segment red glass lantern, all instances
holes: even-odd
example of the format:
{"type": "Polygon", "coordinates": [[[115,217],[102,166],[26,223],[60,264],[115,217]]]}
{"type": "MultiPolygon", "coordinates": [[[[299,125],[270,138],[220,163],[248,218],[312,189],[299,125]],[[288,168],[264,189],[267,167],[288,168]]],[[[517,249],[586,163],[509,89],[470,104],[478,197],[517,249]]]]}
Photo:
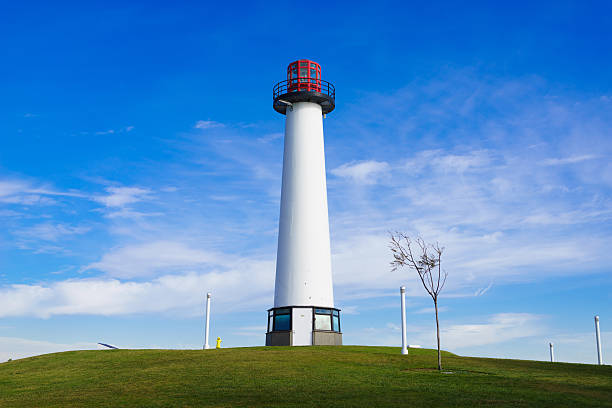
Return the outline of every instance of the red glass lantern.
{"type": "Polygon", "coordinates": [[[314,92],[321,92],[321,68],[319,64],[312,61],[303,59],[290,63],[287,69],[288,92],[297,92],[301,91],[314,92]]]}

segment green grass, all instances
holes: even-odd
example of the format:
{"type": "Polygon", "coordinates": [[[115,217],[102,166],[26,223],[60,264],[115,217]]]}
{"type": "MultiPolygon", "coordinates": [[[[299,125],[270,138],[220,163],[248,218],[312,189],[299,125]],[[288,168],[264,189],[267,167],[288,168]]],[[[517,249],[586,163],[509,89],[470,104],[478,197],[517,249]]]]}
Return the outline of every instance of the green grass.
{"type": "Polygon", "coordinates": [[[409,356],[400,356],[398,348],[349,346],[279,348],[262,347],[213,350],[140,350],[78,351],[44,355],[0,364],[0,407],[338,407],[473,407],[477,406],[512,407],[612,407],[612,367],[590,365],[461,357],[446,352],[443,356],[444,370],[452,373],[440,373],[435,370],[436,350],[411,349],[409,356]]]}

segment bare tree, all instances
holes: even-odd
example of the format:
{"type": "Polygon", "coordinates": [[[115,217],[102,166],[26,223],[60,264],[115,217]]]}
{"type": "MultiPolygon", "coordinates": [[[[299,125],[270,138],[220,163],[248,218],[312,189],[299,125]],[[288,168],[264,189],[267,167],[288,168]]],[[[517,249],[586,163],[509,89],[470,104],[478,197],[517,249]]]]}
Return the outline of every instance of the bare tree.
{"type": "Polygon", "coordinates": [[[401,267],[407,267],[416,271],[425,289],[433,300],[435,309],[437,342],[438,358],[438,370],[441,370],[440,334],[438,312],[438,301],[439,295],[444,286],[448,274],[441,267],[441,257],[444,250],[437,242],[434,244],[426,244],[424,240],[419,237],[413,241],[406,235],[397,231],[396,233],[390,233],[390,248],[393,254],[394,259],[391,263],[392,271],[394,271],[401,267]],[[415,256],[413,249],[418,252],[415,256]],[[417,249],[414,244],[419,247],[417,249]]]}

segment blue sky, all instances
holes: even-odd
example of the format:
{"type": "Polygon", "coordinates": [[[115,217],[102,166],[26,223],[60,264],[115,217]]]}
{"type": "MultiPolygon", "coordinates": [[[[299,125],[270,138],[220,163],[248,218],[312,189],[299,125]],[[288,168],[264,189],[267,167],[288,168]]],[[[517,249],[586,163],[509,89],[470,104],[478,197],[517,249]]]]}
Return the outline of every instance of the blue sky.
{"type": "Polygon", "coordinates": [[[224,338],[224,346],[262,345],[268,308],[272,305],[281,177],[284,118],[272,110],[272,85],[284,79],[288,62],[305,57],[321,63],[324,78],[337,86],[336,109],[324,121],[336,307],[343,309],[344,344],[399,345],[399,285],[408,286],[408,341],[429,347],[435,344],[432,304],[412,271],[390,272],[387,230],[399,230],[444,244],[448,282],[441,299],[442,347],[458,354],[547,360],[549,340],[555,343],[558,361],[596,362],[593,315],[600,314],[605,359],[612,339],[612,140],[612,9],[604,2],[545,2],[502,5],[486,2],[419,4],[383,2],[315,4],[310,9],[285,3],[183,3],[176,5],[131,2],[77,3],[2,3],[0,17],[0,140],[0,360],[65,349],[92,348],[99,341],[123,347],[200,348],[203,342],[203,304],[206,291],[213,292],[211,336],[224,338]]]}

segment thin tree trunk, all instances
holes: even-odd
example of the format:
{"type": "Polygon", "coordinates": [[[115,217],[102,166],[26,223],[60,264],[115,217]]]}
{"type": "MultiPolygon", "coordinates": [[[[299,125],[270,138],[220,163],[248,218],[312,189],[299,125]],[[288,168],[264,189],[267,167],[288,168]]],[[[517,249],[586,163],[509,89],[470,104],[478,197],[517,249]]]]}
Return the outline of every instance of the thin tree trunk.
{"type": "Polygon", "coordinates": [[[438,370],[441,370],[441,360],[440,339],[440,331],[439,327],[438,310],[437,299],[434,299],[435,310],[436,320],[437,338],[437,342],[438,362],[438,370]]]}

